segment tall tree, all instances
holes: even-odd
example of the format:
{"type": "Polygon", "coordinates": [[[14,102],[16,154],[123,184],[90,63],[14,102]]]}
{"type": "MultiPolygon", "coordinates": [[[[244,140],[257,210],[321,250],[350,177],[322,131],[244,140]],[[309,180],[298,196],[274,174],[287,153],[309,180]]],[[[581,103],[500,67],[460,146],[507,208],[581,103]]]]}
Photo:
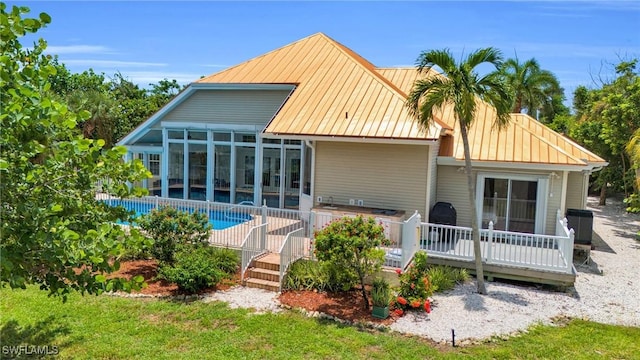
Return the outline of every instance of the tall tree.
{"type": "Polygon", "coordinates": [[[30,49],[23,48],[20,39],[27,33],[34,33],[50,22],[50,17],[43,12],[38,18],[22,18],[30,9],[14,6],[9,12],[4,3],[0,2],[0,44],[2,48],[0,59],[0,210],[0,287],[23,288],[29,284],[36,284],[53,295],[65,296],[72,291],[95,294],[111,290],[130,289],[142,282],[141,278],[130,281],[115,278],[107,279],[106,275],[119,267],[118,260],[128,249],[138,249],[144,240],[135,228],[127,233],[115,222],[128,219],[128,213],[122,208],[111,207],[96,199],[95,184],[100,180],[109,179],[106,190],[119,197],[140,195],[146,190],[131,188],[127,185],[151,175],[139,161],[123,162],[124,148],[103,149],[104,141],[84,138],[77,128],[78,122],[89,118],[89,113],[84,110],[75,113],[51,94],[49,80],[57,71],[49,56],[43,54],[47,43],[41,39],[30,49]]]}
{"type": "Polygon", "coordinates": [[[495,71],[483,76],[477,74],[477,68],[482,65],[492,65],[498,70],[502,64],[502,57],[500,51],[494,48],[483,48],[475,51],[468,55],[461,63],[457,63],[448,49],[442,50],[433,50],[422,52],[417,61],[419,73],[427,75],[431,69],[435,67],[439,68],[444,76],[433,75],[416,81],[412,90],[408,96],[407,105],[411,114],[416,117],[421,126],[428,127],[433,121],[435,112],[448,105],[453,106],[453,113],[460,127],[460,135],[463,141],[465,161],[465,171],[467,176],[474,246],[474,250],[478,292],[482,294],[486,293],[484,281],[480,242],[480,234],[476,206],[475,181],[472,169],[468,131],[476,116],[476,108],[479,101],[483,101],[495,107],[496,111],[495,125],[499,128],[505,126],[510,119],[509,112],[512,103],[512,99],[502,73],[495,71]]]}
{"type": "Polygon", "coordinates": [[[502,69],[509,85],[514,95],[514,103],[511,112],[520,113],[524,108],[531,117],[539,118],[538,111],[547,122],[553,121],[553,114],[559,114],[564,112],[568,113],[568,109],[561,103],[564,99],[564,92],[554,74],[549,71],[541,69],[538,62],[535,58],[530,59],[521,64],[517,58],[506,60],[502,69]]]}
{"type": "Polygon", "coordinates": [[[640,75],[636,70],[638,59],[628,61],[622,61],[615,68],[617,78],[597,89],[587,89],[581,86],[575,90],[574,105],[576,112],[576,120],[570,131],[570,136],[588,148],[609,161],[609,166],[597,174],[596,185],[600,187],[600,204],[606,204],[607,188],[611,185],[614,191],[627,193],[632,190],[634,174],[628,154],[625,149],[633,138],[634,133],[640,128],[640,75]]]}

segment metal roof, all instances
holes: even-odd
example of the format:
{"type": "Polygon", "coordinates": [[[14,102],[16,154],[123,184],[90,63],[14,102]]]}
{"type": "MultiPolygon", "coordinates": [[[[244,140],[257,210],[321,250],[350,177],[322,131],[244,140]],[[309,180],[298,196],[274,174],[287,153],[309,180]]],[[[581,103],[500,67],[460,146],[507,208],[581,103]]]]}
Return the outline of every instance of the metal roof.
{"type": "MultiPolygon", "coordinates": [[[[494,129],[495,109],[484,102],[479,101],[475,119],[468,133],[470,142],[471,159],[476,161],[529,163],[567,165],[607,164],[605,160],[582,147],[570,139],[552,130],[540,122],[525,114],[511,114],[511,123],[501,130],[494,129]]],[[[416,68],[384,68],[378,69],[379,73],[392,81],[405,93],[409,93],[419,75],[416,68]]],[[[435,115],[448,127],[453,128],[453,149],[442,149],[448,152],[456,159],[464,161],[464,151],[461,137],[456,135],[460,133],[458,125],[453,115],[453,106],[448,106],[441,112],[435,115]]]]}
{"type": "Polygon", "coordinates": [[[266,128],[264,132],[282,135],[350,137],[427,140],[439,139],[442,127],[438,124],[432,124],[425,132],[410,116],[405,105],[406,94],[398,86],[378,72],[372,64],[341,44],[323,34],[318,33],[197,81],[199,83],[278,83],[295,84],[296,88],[266,128]]]}

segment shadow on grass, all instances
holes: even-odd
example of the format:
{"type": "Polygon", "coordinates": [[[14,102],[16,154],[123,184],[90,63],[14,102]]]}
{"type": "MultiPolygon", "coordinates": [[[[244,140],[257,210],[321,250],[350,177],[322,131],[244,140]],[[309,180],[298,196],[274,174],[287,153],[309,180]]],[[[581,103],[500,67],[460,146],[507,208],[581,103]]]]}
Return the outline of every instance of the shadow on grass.
{"type": "Polygon", "coordinates": [[[47,351],[51,352],[55,350],[60,351],[72,343],[69,341],[61,342],[56,340],[61,336],[65,336],[71,333],[70,329],[66,326],[55,322],[55,318],[51,316],[34,324],[22,325],[16,320],[10,320],[0,328],[0,338],[2,342],[3,349],[2,358],[24,357],[26,354],[30,358],[50,358],[51,354],[46,354],[47,351]],[[21,351],[22,353],[6,354],[5,350],[21,351]],[[34,348],[41,349],[38,351],[34,348]],[[20,349],[21,345],[24,348],[20,349]],[[44,352],[39,354],[38,352],[44,352]]]}

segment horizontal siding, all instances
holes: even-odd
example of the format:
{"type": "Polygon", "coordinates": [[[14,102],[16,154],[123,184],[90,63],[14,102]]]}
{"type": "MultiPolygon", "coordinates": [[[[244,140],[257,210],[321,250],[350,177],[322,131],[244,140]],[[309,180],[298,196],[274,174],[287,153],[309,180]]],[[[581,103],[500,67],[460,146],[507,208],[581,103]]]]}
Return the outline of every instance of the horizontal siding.
{"type": "Polygon", "coordinates": [[[335,204],[349,204],[349,199],[363,199],[365,207],[383,208],[403,210],[409,215],[415,211],[425,214],[427,168],[429,153],[428,146],[353,143],[334,142],[318,142],[316,148],[315,191],[316,201],[318,196],[323,196],[323,202],[328,202],[331,196],[335,204]]]}
{"type": "MultiPolygon", "coordinates": [[[[162,121],[177,122],[202,122],[211,123],[266,126],[278,110],[291,91],[285,90],[198,90],[192,95],[164,116],[162,121]]],[[[155,126],[160,127],[160,121],[155,126]]]]}
{"type": "MultiPolygon", "coordinates": [[[[436,197],[437,201],[448,202],[452,204],[457,212],[457,225],[471,227],[471,221],[467,181],[466,174],[462,171],[458,172],[459,166],[442,166],[438,166],[437,195],[436,197]]],[[[548,181],[549,191],[547,195],[547,206],[545,228],[546,234],[554,234],[557,211],[560,207],[561,203],[562,187],[562,182],[561,178],[554,178],[548,181]],[[553,197],[548,195],[553,193],[553,197]]],[[[524,175],[531,175],[547,179],[551,179],[549,176],[550,172],[523,172],[518,173],[524,175]]],[[[487,173],[505,174],[504,169],[491,169],[484,168],[480,169],[475,169],[474,173],[480,172],[487,173]]]]}
{"type": "Polygon", "coordinates": [[[429,165],[431,169],[431,176],[430,183],[431,185],[429,190],[430,192],[430,200],[429,209],[431,209],[437,200],[437,178],[438,168],[436,160],[439,151],[440,143],[438,143],[430,147],[429,165]]]}
{"type": "Polygon", "coordinates": [[[457,226],[471,226],[471,222],[467,178],[464,172],[457,171],[459,167],[455,166],[438,166],[437,175],[437,181],[436,198],[438,202],[446,202],[451,203],[456,210],[457,214],[457,226]]]}
{"type": "Polygon", "coordinates": [[[567,209],[571,208],[574,209],[584,209],[584,175],[580,172],[569,172],[568,177],[567,185],[566,206],[567,209]]]}

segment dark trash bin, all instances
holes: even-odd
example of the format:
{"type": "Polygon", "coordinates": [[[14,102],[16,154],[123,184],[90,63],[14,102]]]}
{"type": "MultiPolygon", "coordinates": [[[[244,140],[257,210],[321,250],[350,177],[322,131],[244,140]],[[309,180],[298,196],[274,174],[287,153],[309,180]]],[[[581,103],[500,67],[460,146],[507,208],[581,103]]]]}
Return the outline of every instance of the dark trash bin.
{"type": "Polygon", "coordinates": [[[574,229],[575,234],[574,242],[575,244],[586,245],[592,245],[593,223],[593,212],[589,210],[577,209],[567,209],[566,217],[568,222],[568,226],[570,229],[574,229]]]}

